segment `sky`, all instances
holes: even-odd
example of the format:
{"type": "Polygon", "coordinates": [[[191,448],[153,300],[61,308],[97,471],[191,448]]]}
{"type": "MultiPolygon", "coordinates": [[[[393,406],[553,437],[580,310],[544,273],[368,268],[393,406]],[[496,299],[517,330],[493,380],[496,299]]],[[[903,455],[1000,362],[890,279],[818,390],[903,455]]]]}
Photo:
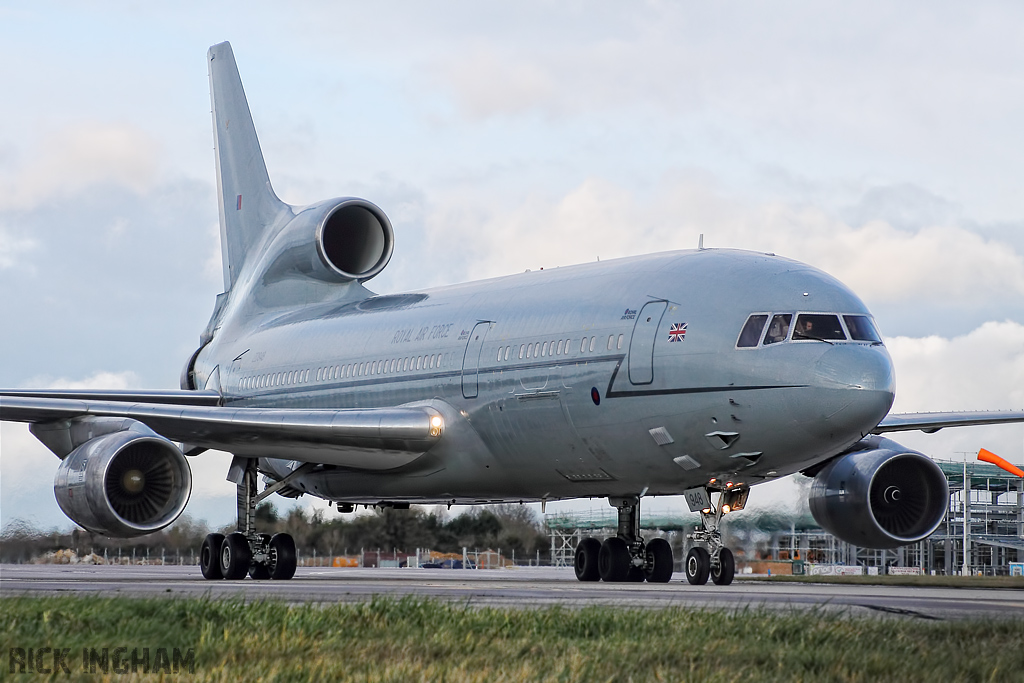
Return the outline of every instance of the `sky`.
{"type": "MultiPolygon", "coordinates": [[[[898,390],[894,411],[1020,409],[1024,406],[1024,103],[1024,5],[1008,2],[844,2],[522,2],[501,4],[468,2],[306,3],[286,8],[270,2],[178,3],[165,7],[140,2],[0,4],[0,387],[174,388],[222,289],[206,52],[211,44],[231,40],[275,190],[290,204],[304,204],[335,196],[364,196],[387,212],[397,233],[394,257],[369,288],[388,294],[516,272],[698,245],[770,251],[818,266],[852,287],[873,311],[895,362],[898,390]]],[[[18,424],[0,426],[0,527],[19,519],[44,528],[69,526],[51,492],[58,460],[18,424]]],[[[959,460],[983,446],[1018,464],[1024,461],[1024,426],[897,434],[895,440],[942,460],[959,460]]],[[[212,452],[191,460],[195,483],[188,514],[216,526],[233,521],[234,487],[223,479],[230,456],[212,452]]],[[[754,489],[750,505],[790,503],[797,485],[785,480],[754,489]]],[[[678,498],[645,502],[652,510],[683,509],[678,498]]],[[[601,500],[574,504],[601,510],[601,500]]]]}

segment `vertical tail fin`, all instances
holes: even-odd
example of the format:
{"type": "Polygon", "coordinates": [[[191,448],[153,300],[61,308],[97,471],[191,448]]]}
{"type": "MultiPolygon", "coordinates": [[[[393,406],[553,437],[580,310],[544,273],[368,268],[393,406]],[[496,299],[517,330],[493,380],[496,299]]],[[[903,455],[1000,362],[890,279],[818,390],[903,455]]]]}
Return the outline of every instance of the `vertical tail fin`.
{"type": "Polygon", "coordinates": [[[230,44],[224,42],[209,48],[208,55],[215,146],[219,212],[225,291],[229,291],[234,284],[247,256],[261,240],[265,232],[289,208],[273,191],[230,44]]]}

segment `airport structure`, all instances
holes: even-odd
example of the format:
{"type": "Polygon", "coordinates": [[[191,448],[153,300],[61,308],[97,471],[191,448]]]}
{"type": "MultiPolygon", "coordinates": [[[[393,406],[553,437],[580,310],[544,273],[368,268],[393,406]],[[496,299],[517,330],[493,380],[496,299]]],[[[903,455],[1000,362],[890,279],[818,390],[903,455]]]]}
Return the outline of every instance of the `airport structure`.
{"type": "MultiPolygon", "coordinates": [[[[949,505],[944,521],[937,531],[924,540],[893,549],[873,549],[858,547],[839,539],[820,528],[809,514],[760,514],[754,509],[723,519],[723,533],[732,537],[731,545],[736,548],[737,567],[762,565],[774,567],[776,572],[787,563],[795,563],[797,573],[807,564],[871,568],[883,573],[893,568],[905,568],[923,573],[1002,575],[1010,574],[1010,564],[1024,562],[1024,480],[988,463],[938,461],[949,485],[949,505]]],[[[574,548],[585,536],[601,537],[614,534],[617,524],[615,510],[547,514],[545,521],[551,540],[552,565],[572,567],[574,548]]],[[[647,533],[666,537],[673,547],[676,558],[683,558],[691,542],[686,538],[700,523],[696,514],[663,512],[646,515],[641,520],[641,528],[647,533]]]]}

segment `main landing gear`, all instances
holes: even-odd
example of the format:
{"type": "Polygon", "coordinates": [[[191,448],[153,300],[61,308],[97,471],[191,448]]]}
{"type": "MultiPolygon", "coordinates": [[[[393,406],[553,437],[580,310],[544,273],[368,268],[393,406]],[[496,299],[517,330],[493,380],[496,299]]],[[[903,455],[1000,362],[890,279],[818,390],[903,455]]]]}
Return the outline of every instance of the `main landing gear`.
{"type": "Polygon", "coordinates": [[[618,524],[617,535],[602,542],[595,538],[590,537],[583,539],[577,547],[574,562],[576,576],[580,581],[637,582],[666,583],[670,581],[673,571],[673,554],[669,544],[664,538],[656,538],[646,543],[640,535],[639,514],[639,497],[609,498],[609,503],[618,509],[618,524]]]}
{"type": "Polygon", "coordinates": [[[732,583],[735,572],[735,563],[733,553],[721,543],[720,523],[723,515],[743,508],[750,490],[745,487],[733,487],[729,483],[720,493],[717,507],[711,504],[710,488],[704,487],[687,491],[685,495],[692,511],[700,511],[702,524],[700,528],[686,537],[694,543],[685,558],[684,570],[687,581],[693,585],[705,585],[709,577],[717,585],[728,585],[732,583]]]}
{"type": "Polygon", "coordinates": [[[285,580],[293,578],[297,565],[297,556],[293,538],[287,532],[272,535],[256,533],[254,522],[256,505],[266,497],[283,487],[288,481],[309,469],[305,466],[298,468],[291,475],[267,488],[262,494],[257,494],[257,460],[250,458],[242,458],[235,456],[227,478],[237,484],[238,519],[237,530],[227,535],[212,533],[205,538],[200,551],[200,564],[203,577],[210,580],[223,579],[235,580],[244,579],[246,575],[256,580],[276,579],[285,580]]]}

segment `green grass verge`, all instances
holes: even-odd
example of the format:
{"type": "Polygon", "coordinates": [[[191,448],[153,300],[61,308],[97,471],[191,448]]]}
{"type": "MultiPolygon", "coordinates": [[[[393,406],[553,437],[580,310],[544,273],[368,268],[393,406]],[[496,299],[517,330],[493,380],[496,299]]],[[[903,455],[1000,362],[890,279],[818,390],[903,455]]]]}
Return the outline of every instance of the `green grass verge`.
{"type": "MultiPolygon", "coordinates": [[[[849,617],[823,612],[706,611],[677,608],[646,610],[602,607],[517,609],[466,607],[438,601],[377,599],[363,603],[291,606],[271,601],[248,602],[201,599],[139,599],[84,597],[19,597],[0,600],[0,629],[7,658],[11,648],[68,647],[70,676],[59,674],[60,680],[121,678],[82,673],[81,648],[164,648],[195,649],[195,675],[168,676],[172,680],[227,680],[488,681],[776,681],[1004,681],[1024,678],[1024,620],[954,621],[949,622],[849,617]]],[[[23,674],[10,674],[9,661],[0,664],[0,679],[32,680],[23,674]]]]}
{"type": "Polygon", "coordinates": [[[883,575],[875,576],[861,575],[839,576],[798,576],[782,575],[747,577],[741,575],[736,577],[737,581],[753,581],[795,583],[876,585],[884,585],[959,588],[1018,589],[1024,590],[1024,577],[994,576],[948,576],[912,575],[883,575]]]}

